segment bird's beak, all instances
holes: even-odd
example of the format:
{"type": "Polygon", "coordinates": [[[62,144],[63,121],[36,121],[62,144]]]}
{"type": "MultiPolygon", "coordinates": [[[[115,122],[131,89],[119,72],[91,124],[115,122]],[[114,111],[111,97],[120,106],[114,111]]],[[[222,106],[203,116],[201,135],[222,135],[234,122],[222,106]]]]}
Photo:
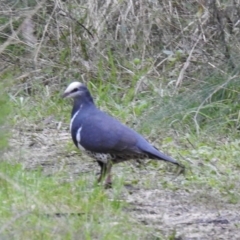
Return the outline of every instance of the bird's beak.
{"type": "Polygon", "coordinates": [[[64,92],[61,96],[63,98],[67,98],[69,94],[68,92],[64,92]]]}

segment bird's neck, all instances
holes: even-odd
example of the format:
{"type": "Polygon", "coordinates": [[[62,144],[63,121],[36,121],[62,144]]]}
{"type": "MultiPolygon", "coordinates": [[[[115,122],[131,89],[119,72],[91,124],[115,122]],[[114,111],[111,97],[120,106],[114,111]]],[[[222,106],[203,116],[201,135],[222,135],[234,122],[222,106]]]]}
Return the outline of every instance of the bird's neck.
{"type": "Polygon", "coordinates": [[[91,107],[95,107],[94,101],[93,100],[90,94],[89,95],[84,97],[85,98],[81,97],[74,98],[74,100],[72,112],[72,117],[80,108],[91,107]]]}

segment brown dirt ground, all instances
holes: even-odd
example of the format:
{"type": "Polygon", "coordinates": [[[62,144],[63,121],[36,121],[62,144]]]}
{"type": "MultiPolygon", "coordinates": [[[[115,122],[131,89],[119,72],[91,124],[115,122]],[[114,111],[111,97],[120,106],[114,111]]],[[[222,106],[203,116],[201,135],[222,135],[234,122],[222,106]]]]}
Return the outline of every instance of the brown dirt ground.
{"type": "MultiPolygon", "coordinates": [[[[175,232],[175,239],[182,239],[186,240],[195,239],[240,239],[240,204],[231,204],[227,203],[212,190],[205,192],[201,189],[188,189],[188,191],[179,189],[177,190],[170,190],[163,187],[161,183],[156,183],[156,179],[160,173],[153,168],[138,168],[133,164],[128,162],[114,166],[114,175],[119,175],[124,174],[124,180],[132,182],[133,178],[138,180],[136,186],[128,188],[122,193],[122,198],[128,202],[130,207],[127,210],[137,221],[154,229],[165,236],[169,236],[175,232]]],[[[17,130],[13,131],[14,140],[11,141],[11,145],[15,147],[14,153],[9,153],[10,156],[17,153],[18,161],[22,163],[26,169],[33,169],[37,166],[42,166],[43,172],[47,175],[56,173],[62,170],[68,171],[74,181],[81,173],[95,175],[99,171],[98,166],[94,161],[78,154],[77,150],[70,153],[66,150],[66,146],[71,142],[70,135],[66,127],[56,131],[56,126],[52,128],[35,129],[29,125],[29,129],[17,130]]],[[[183,180],[184,176],[175,177],[171,172],[165,174],[161,177],[168,181],[179,181],[183,180]]],[[[111,196],[111,190],[107,190],[111,196]]]]}

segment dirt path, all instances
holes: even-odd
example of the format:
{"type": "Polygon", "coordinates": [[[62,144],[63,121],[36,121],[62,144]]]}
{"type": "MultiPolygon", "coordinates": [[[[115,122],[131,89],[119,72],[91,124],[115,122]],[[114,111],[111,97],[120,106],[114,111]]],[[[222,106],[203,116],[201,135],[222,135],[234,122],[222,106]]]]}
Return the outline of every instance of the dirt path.
{"type": "Polygon", "coordinates": [[[176,236],[181,236],[181,239],[240,239],[240,231],[239,226],[240,222],[239,205],[237,211],[236,206],[217,203],[217,205],[200,203],[194,200],[191,192],[172,192],[164,190],[143,190],[141,189],[130,196],[128,201],[132,203],[133,205],[134,216],[145,224],[154,226],[154,228],[159,230],[163,235],[168,236],[176,232],[176,236]]]}
{"type": "MultiPolygon", "coordinates": [[[[153,182],[156,177],[155,171],[138,169],[135,168],[136,175],[135,178],[141,180],[132,188],[126,188],[122,196],[129,204],[127,211],[136,219],[143,224],[153,228],[157,233],[159,232],[165,236],[175,236],[171,239],[182,239],[186,240],[195,239],[240,239],[240,205],[226,203],[219,195],[215,194],[214,189],[210,189],[206,191],[196,189],[182,190],[169,190],[163,187],[161,183],[150,184],[146,188],[146,178],[153,182]]],[[[18,161],[22,163],[26,169],[33,169],[40,165],[46,175],[55,173],[63,169],[76,177],[81,173],[94,174],[98,171],[98,165],[90,159],[79,156],[74,149],[73,151],[66,150],[71,140],[68,131],[64,130],[58,131],[49,129],[32,132],[32,127],[31,131],[21,130],[14,130],[14,138],[10,143],[15,149],[14,153],[8,153],[15,155],[17,150],[18,161]]],[[[134,175],[127,173],[133,169],[125,163],[117,165],[114,169],[114,173],[120,175],[124,173],[127,181],[134,175]]],[[[164,176],[166,180],[173,181],[172,176],[164,176]]],[[[179,182],[182,178],[173,180],[179,182]]],[[[108,190],[110,196],[112,190],[108,190]]]]}

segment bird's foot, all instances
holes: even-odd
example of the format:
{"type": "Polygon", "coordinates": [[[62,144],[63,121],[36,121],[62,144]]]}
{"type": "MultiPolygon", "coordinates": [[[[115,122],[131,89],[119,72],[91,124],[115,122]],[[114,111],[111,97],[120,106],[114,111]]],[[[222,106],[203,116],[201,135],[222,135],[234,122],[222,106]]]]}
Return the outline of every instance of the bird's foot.
{"type": "Polygon", "coordinates": [[[179,163],[177,174],[178,175],[184,174],[186,169],[184,165],[180,164],[179,163]]]}
{"type": "Polygon", "coordinates": [[[112,182],[107,182],[104,184],[104,188],[107,189],[111,189],[112,187],[112,182]]]}
{"type": "Polygon", "coordinates": [[[112,182],[111,175],[110,173],[107,177],[106,181],[105,182],[105,186],[104,184],[105,188],[106,189],[112,188],[112,182]]]}
{"type": "MultiPolygon", "coordinates": [[[[108,175],[106,179],[104,184],[104,188],[107,189],[112,188],[112,184],[111,175],[108,175]]],[[[100,175],[100,176],[97,181],[99,185],[102,185],[103,184],[104,176],[100,175]]]]}

